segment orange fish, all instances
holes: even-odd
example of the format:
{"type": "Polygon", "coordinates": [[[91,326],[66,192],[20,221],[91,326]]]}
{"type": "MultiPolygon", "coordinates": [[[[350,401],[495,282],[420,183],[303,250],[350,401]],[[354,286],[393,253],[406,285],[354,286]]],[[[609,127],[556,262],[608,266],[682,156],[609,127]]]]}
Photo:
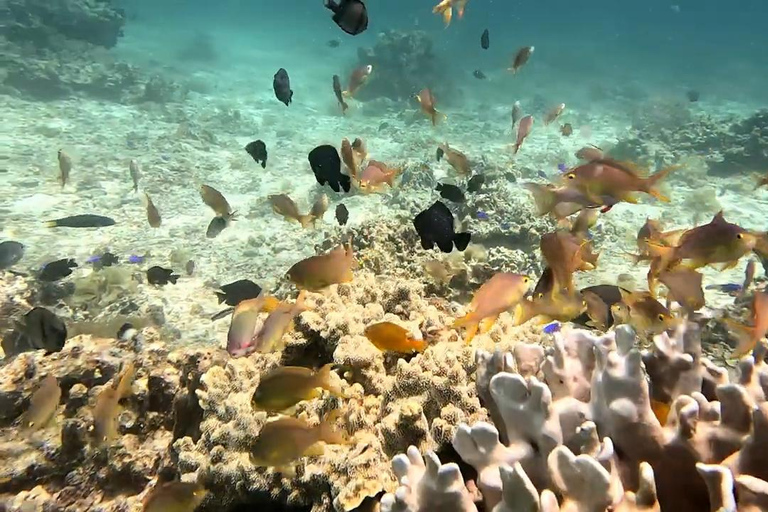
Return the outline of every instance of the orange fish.
{"type": "Polygon", "coordinates": [[[661,425],[665,425],[671,408],[670,404],[659,401],[652,399],[650,399],[651,408],[654,414],[659,421],[661,425]]]}
{"type": "Polygon", "coordinates": [[[419,102],[422,110],[426,115],[430,117],[433,126],[436,126],[438,122],[438,116],[447,117],[443,114],[439,113],[436,109],[436,103],[435,98],[430,89],[426,88],[420,91],[416,98],[419,102]]]}
{"type": "Polygon", "coordinates": [[[556,296],[551,292],[544,294],[521,300],[516,307],[514,313],[513,325],[521,325],[540,316],[544,322],[550,322],[556,320],[562,322],[568,322],[578,317],[587,310],[587,305],[582,295],[578,292],[571,292],[564,296],[562,295],[556,296]]]}
{"type": "Polygon", "coordinates": [[[589,145],[578,150],[575,154],[576,158],[587,161],[599,160],[604,158],[604,154],[602,149],[596,146],[589,145]]]}
{"type": "Polygon", "coordinates": [[[675,327],[676,321],[667,308],[651,296],[650,292],[630,292],[620,288],[622,303],[615,304],[610,308],[615,317],[620,320],[614,323],[628,323],[641,333],[657,334],[675,327]],[[620,314],[622,306],[626,308],[624,313],[620,314]]]}
{"type": "Polygon", "coordinates": [[[356,267],[356,263],[350,241],[346,248],[341,245],[328,253],[309,257],[294,264],[287,273],[287,278],[300,289],[316,292],[335,284],[353,281],[352,269],[356,267]]]}
{"type": "Polygon", "coordinates": [[[661,272],[658,279],[668,288],[668,299],[667,308],[672,300],[679,304],[690,314],[702,308],[705,304],[705,298],[702,286],[703,275],[696,271],[683,267],[679,267],[668,271],[661,272]]]}
{"type": "Polygon", "coordinates": [[[754,249],[758,243],[758,237],[737,225],[726,221],[721,210],[709,223],[687,230],[680,237],[677,245],[673,247],[665,247],[658,244],[649,244],[650,251],[664,263],[661,267],[666,268],[670,263],[679,260],[685,262],[686,266],[694,269],[718,263],[722,264],[722,270],[726,270],[735,266],[741,258],[754,249]]]}
{"type": "Polygon", "coordinates": [[[562,220],[584,209],[592,209],[604,206],[611,206],[619,202],[609,196],[602,196],[599,203],[592,201],[582,192],[576,189],[564,186],[556,187],[550,183],[545,185],[537,183],[530,182],[522,184],[533,196],[537,212],[540,215],[552,214],[556,219],[562,220]]]}
{"type": "Polygon", "coordinates": [[[355,69],[350,75],[347,90],[343,92],[345,97],[352,97],[367,81],[373,69],[373,65],[367,65],[355,69]]]}
{"type": "Polygon", "coordinates": [[[457,171],[461,175],[468,175],[472,173],[469,161],[465,154],[458,150],[449,147],[448,144],[440,144],[436,153],[438,162],[444,156],[453,169],[457,171]]]}
{"type": "Polygon", "coordinates": [[[544,117],[544,125],[546,126],[551,123],[558,119],[566,107],[565,103],[561,103],[552,108],[544,117]]]}
{"type": "Polygon", "coordinates": [[[672,166],[661,170],[646,178],[640,176],[638,171],[633,164],[607,159],[600,159],[588,162],[573,169],[563,176],[565,183],[582,191],[593,201],[598,201],[601,196],[608,195],[629,203],[636,203],[637,199],[630,193],[635,192],[643,192],[665,202],[670,200],[657,189],[660,182],[678,166],[672,166]]]}
{"type": "Polygon", "coordinates": [[[442,15],[446,28],[450,25],[453,14],[453,9],[455,8],[459,20],[463,17],[466,5],[469,0],[441,0],[433,9],[433,13],[442,15]]]}
{"type": "Polygon", "coordinates": [[[756,262],[754,259],[750,259],[747,264],[745,268],[745,278],[741,289],[738,295],[739,297],[743,297],[748,291],[754,279],[756,270],[756,262]]]}
{"type": "Polygon", "coordinates": [[[508,70],[516,74],[528,61],[535,49],[535,46],[527,46],[519,49],[516,53],[513,59],[513,64],[508,70]]]}
{"type": "Polygon", "coordinates": [[[592,248],[590,243],[570,233],[562,232],[552,232],[542,236],[540,242],[540,248],[542,255],[552,272],[553,282],[552,294],[556,299],[561,292],[572,293],[573,289],[573,273],[577,271],[584,271],[593,270],[597,265],[598,254],[592,252],[592,248]]]}
{"type": "Polygon", "coordinates": [[[227,351],[234,356],[239,356],[246,355],[253,351],[253,340],[256,335],[256,327],[259,315],[263,311],[274,311],[280,303],[276,298],[267,296],[260,294],[258,297],[242,301],[236,306],[232,316],[227,338],[227,351]]]}
{"type": "Polygon", "coordinates": [[[452,328],[467,327],[467,333],[465,339],[468,345],[479,329],[483,333],[487,332],[493,325],[500,314],[513,308],[521,301],[528,290],[532,280],[527,276],[511,273],[497,273],[477,290],[469,307],[470,312],[464,316],[454,321],[452,328]]]}
{"type": "Polygon", "coordinates": [[[359,183],[360,188],[367,192],[373,192],[381,190],[386,183],[391,188],[395,179],[400,172],[400,169],[390,168],[385,164],[374,160],[370,160],[367,166],[360,176],[359,183]]]}
{"type": "Polygon", "coordinates": [[[758,342],[768,334],[768,292],[755,292],[752,303],[751,326],[746,325],[727,319],[726,322],[728,326],[738,338],[738,345],[733,352],[733,357],[740,357],[747,354],[754,349],[758,342]]]}
{"type": "Polygon", "coordinates": [[[274,212],[282,216],[287,220],[292,220],[298,222],[304,229],[313,223],[314,218],[311,213],[305,214],[300,213],[297,205],[292,198],[285,194],[280,194],[278,195],[270,195],[268,198],[274,212]]]}
{"type": "Polygon", "coordinates": [[[404,328],[391,322],[381,322],[369,326],[365,329],[364,334],[375,347],[382,351],[388,351],[402,353],[423,352],[427,346],[426,341],[413,338],[409,332],[404,328]]]}
{"type": "Polygon", "coordinates": [[[516,142],[514,148],[514,155],[518,152],[524,141],[530,133],[531,130],[534,123],[534,119],[532,115],[527,115],[520,120],[518,127],[517,137],[516,142]]]}

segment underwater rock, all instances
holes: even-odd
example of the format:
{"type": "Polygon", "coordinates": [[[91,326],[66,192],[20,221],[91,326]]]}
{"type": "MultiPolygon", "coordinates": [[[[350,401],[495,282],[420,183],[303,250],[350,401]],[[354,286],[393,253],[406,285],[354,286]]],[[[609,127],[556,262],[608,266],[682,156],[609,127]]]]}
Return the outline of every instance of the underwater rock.
{"type": "Polygon", "coordinates": [[[7,357],[25,352],[43,349],[48,353],[60,351],[64,346],[67,336],[67,330],[63,321],[51,311],[41,307],[36,307],[25,314],[15,330],[2,339],[2,348],[7,357]]]}
{"type": "Polygon", "coordinates": [[[355,97],[363,101],[383,97],[398,101],[409,100],[418,91],[425,87],[429,88],[446,103],[459,94],[445,64],[434,54],[432,40],[425,31],[410,31],[388,30],[378,34],[375,45],[371,48],[359,47],[358,52],[358,61],[354,67],[372,65],[374,70],[366,86],[359,90],[355,97]]]}

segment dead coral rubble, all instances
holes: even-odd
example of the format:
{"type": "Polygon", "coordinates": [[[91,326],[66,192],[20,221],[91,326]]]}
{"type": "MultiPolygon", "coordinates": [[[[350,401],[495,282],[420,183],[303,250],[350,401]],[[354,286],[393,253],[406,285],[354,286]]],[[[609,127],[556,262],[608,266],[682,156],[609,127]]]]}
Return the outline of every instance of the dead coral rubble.
{"type": "MultiPolygon", "coordinates": [[[[740,362],[741,373],[731,381],[726,372],[701,356],[700,336],[696,324],[682,325],[674,336],[660,335],[651,351],[642,352],[633,347],[632,334],[621,325],[615,333],[597,337],[579,329],[556,335],[556,345],[545,358],[536,350],[519,350],[513,356],[478,352],[478,364],[487,366],[478,382],[480,397],[491,397],[496,424],[461,425],[452,443],[461,457],[478,471],[477,483],[486,509],[497,512],[530,510],[553,511],[649,511],[764,510],[768,499],[768,365],[765,361],[768,347],[764,344],[740,362]],[[656,418],[661,404],[672,405],[665,423],[656,418]],[[512,369],[516,367],[527,372],[525,377],[512,369]]],[[[444,510],[475,511],[477,506],[466,499],[469,491],[457,483],[451,463],[443,467],[433,454],[427,454],[427,470],[419,470],[420,455],[413,447],[408,449],[407,462],[402,454],[393,460],[393,467],[400,480],[400,488],[382,499],[382,511],[434,510],[449,495],[453,506],[444,510]]]]}

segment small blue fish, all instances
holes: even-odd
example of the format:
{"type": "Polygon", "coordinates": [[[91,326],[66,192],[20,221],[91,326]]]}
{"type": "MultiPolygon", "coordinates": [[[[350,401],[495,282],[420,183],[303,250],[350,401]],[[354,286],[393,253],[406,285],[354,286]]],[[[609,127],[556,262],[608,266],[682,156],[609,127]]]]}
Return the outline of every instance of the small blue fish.
{"type": "Polygon", "coordinates": [[[129,255],[128,262],[134,264],[140,264],[144,262],[145,258],[144,256],[133,255],[129,255]]]}
{"type": "Polygon", "coordinates": [[[725,284],[711,284],[706,286],[706,289],[715,290],[726,293],[735,293],[741,291],[742,285],[734,283],[729,283],[725,284]]]}
{"type": "Polygon", "coordinates": [[[90,256],[86,261],[86,263],[88,263],[93,264],[98,262],[101,260],[101,256],[99,255],[92,255],[94,256],[90,256]]]}
{"type": "Polygon", "coordinates": [[[546,334],[552,334],[556,332],[559,332],[561,328],[561,324],[559,322],[555,321],[543,327],[543,332],[546,334]]]}
{"type": "Polygon", "coordinates": [[[557,167],[560,172],[565,172],[569,169],[568,168],[565,163],[559,163],[557,167]]]}
{"type": "Polygon", "coordinates": [[[540,170],[537,173],[538,177],[542,178],[543,179],[547,179],[547,175],[544,171],[540,170]]]}
{"type": "Polygon", "coordinates": [[[480,209],[477,213],[477,218],[481,220],[487,220],[489,219],[489,215],[485,212],[481,210],[480,209]]]}

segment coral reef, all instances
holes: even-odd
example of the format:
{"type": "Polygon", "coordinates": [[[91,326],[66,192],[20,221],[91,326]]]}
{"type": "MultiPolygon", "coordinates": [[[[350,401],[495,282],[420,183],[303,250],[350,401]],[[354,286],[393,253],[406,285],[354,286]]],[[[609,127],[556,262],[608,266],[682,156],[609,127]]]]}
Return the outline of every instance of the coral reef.
{"type": "Polygon", "coordinates": [[[438,57],[434,54],[432,41],[426,32],[420,31],[407,32],[391,29],[378,34],[376,44],[372,47],[358,49],[358,63],[354,66],[374,65],[374,70],[368,84],[355,96],[362,100],[378,98],[382,97],[400,101],[410,99],[424,87],[429,87],[440,101],[449,100],[458,93],[446,69],[445,64],[439,61],[438,57]]]}
{"type": "MultiPolygon", "coordinates": [[[[478,353],[478,365],[487,367],[478,376],[478,391],[496,424],[461,425],[452,443],[458,454],[477,470],[477,482],[486,510],[502,511],[523,510],[569,511],[584,510],[737,510],[762,510],[768,498],[767,462],[768,406],[765,401],[768,388],[768,345],[763,344],[740,362],[740,372],[729,379],[728,372],[701,356],[700,330],[696,324],[682,324],[673,336],[657,335],[653,348],[642,352],[634,347],[634,333],[624,325],[601,337],[577,329],[556,335],[554,346],[544,358],[536,347],[519,349],[512,355],[478,353]],[[525,375],[512,371],[517,366],[525,375]]],[[[455,510],[475,511],[474,506],[458,506],[466,490],[457,489],[451,465],[443,466],[429,453],[426,476],[423,470],[414,476],[399,455],[392,464],[402,483],[396,492],[381,499],[384,510],[413,511],[434,508],[446,494],[454,495],[455,510]],[[428,478],[427,494],[421,481],[428,478]]],[[[418,453],[409,447],[407,459],[418,468],[418,453]]]]}
{"type": "Polygon", "coordinates": [[[728,119],[717,120],[705,115],[692,113],[677,103],[674,107],[640,114],[633,125],[633,136],[619,141],[610,151],[611,156],[658,165],[674,163],[695,154],[702,157],[706,164],[709,174],[718,175],[742,174],[768,166],[768,111],[758,111],[751,116],[740,120],[728,119]]]}

